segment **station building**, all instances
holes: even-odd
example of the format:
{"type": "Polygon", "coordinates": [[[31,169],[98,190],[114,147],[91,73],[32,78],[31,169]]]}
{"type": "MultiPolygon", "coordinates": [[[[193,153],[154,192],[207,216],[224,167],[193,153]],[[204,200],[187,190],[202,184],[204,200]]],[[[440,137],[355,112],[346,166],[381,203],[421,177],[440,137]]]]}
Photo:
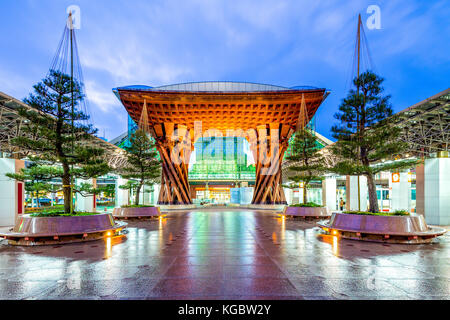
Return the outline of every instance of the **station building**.
{"type": "MultiPolygon", "coordinates": [[[[396,114],[396,125],[402,128],[402,140],[408,143],[410,149],[403,156],[421,159],[422,163],[415,168],[401,172],[382,172],[376,176],[377,191],[381,210],[388,211],[403,209],[424,215],[428,224],[441,225],[450,225],[450,159],[448,155],[450,136],[450,89],[447,89],[396,114]]],[[[188,189],[193,203],[208,202],[230,204],[248,204],[252,200],[256,179],[256,167],[248,140],[242,137],[224,137],[220,143],[211,138],[200,138],[195,141],[190,163],[187,168],[189,185],[188,189]],[[219,145],[233,147],[231,152],[217,149],[219,145]]],[[[13,225],[16,218],[25,212],[27,195],[23,183],[5,177],[3,173],[16,172],[27,165],[27,150],[17,150],[9,144],[10,139],[21,134],[20,127],[23,120],[17,112],[20,107],[28,107],[22,102],[6,94],[0,92],[0,200],[4,208],[0,215],[0,225],[4,226],[13,225]]],[[[357,178],[352,176],[336,176],[328,175],[324,181],[314,183],[308,191],[310,200],[327,206],[332,210],[340,210],[340,198],[346,202],[343,209],[358,210],[358,197],[357,178]]],[[[126,144],[129,133],[136,129],[138,119],[129,117],[129,131],[109,142],[98,139],[94,141],[95,145],[104,147],[107,151],[107,160],[112,167],[119,166],[126,160],[122,148],[126,144]]],[[[300,186],[293,186],[289,179],[288,163],[284,163],[281,171],[284,195],[287,204],[300,202],[304,191],[300,186]],[[288,184],[291,188],[284,188],[288,184]]],[[[130,197],[117,187],[125,182],[120,177],[109,175],[97,179],[98,184],[114,184],[116,188],[115,204],[119,205],[128,202],[130,197]]],[[[157,204],[160,193],[160,183],[145,191],[143,198],[146,203],[157,204]]],[[[364,210],[367,205],[367,189],[364,178],[360,178],[360,199],[359,208],[364,210]]],[[[94,210],[96,201],[92,199],[78,199],[76,207],[80,210],[94,210]]],[[[320,139],[325,158],[332,163],[333,158],[329,153],[330,140],[316,133],[320,139]]]]}

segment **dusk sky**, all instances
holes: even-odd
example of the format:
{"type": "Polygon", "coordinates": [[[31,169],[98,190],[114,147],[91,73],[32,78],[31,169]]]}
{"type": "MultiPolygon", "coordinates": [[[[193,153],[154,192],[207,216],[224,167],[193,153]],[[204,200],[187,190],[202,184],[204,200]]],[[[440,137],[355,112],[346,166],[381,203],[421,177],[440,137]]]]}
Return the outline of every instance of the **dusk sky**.
{"type": "Polygon", "coordinates": [[[450,6],[448,1],[300,1],[296,0],[252,1],[209,0],[175,1],[137,1],[99,0],[91,1],[39,0],[0,0],[0,91],[22,100],[32,90],[32,86],[46,75],[64,28],[67,6],[74,4],[81,8],[81,29],[76,31],[92,122],[107,139],[112,139],[127,129],[127,113],[112,91],[114,87],[139,84],[153,86],[184,82],[218,80],[257,82],[285,86],[307,85],[327,88],[332,93],[317,111],[316,130],[330,139],[330,126],[335,122],[333,115],[349,88],[349,80],[351,76],[357,17],[361,12],[375,71],[386,79],[384,86],[387,94],[391,94],[394,111],[399,111],[450,87],[450,6]],[[366,12],[368,5],[378,5],[381,11],[381,29],[368,30],[365,22],[370,15],[366,12]]]}

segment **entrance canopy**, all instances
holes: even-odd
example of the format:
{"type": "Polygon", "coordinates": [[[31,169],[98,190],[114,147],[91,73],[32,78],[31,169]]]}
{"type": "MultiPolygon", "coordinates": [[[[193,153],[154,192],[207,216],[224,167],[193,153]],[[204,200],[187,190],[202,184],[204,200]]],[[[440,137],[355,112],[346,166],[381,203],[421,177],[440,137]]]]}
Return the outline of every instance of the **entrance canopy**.
{"type": "Polygon", "coordinates": [[[290,88],[263,84],[236,82],[197,82],[156,87],[136,86],[120,87],[113,90],[125,107],[131,118],[154,137],[162,162],[161,192],[158,202],[162,204],[190,204],[191,199],[188,181],[188,166],[193,143],[201,136],[225,136],[242,136],[249,140],[251,150],[256,163],[256,180],[252,204],[275,204],[286,203],[281,184],[281,163],[290,137],[296,129],[305,126],[314,115],[320,105],[329,93],[324,88],[302,87],[294,87],[290,88]]]}
{"type": "MultiPolygon", "coordinates": [[[[174,123],[185,126],[189,129],[194,129],[194,121],[202,121],[202,131],[215,129],[226,133],[227,129],[240,129],[244,130],[255,129],[259,125],[271,123],[278,123],[295,128],[299,119],[302,99],[304,99],[309,120],[329,93],[324,89],[309,87],[297,87],[289,88],[263,84],[236,82],[197,82],[156,87],[136,86],[120,87],[113,90],[125,107],[132,119],[138,124],[144,116],[142,112],[145,102],[149,127],[155,130],[160,130],[154,125],[164,123],[174,123]]],[[[156,136],[161,136],[162,132],[155,132],[156,136]]]]}

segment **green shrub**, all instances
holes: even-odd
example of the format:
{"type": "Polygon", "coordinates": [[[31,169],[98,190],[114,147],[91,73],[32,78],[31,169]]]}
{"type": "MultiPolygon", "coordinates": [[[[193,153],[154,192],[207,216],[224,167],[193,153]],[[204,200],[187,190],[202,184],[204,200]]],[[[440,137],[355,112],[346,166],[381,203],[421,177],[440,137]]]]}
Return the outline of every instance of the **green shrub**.
{"type": "Polygon", "coordinates": [[[365,211],[343,211],[343,213],[348,214],[366,215],[383,216],[400,216],[409,215],[409,213],[405,210],[398,210],[394,212],[378,212],[374,213],[365,211]]]}
{"type": "Polygon", "coordinates": [[[311,202],[306,202],[308,203],[302,203],[298,204],[290,205],[290,207],[324,207],[321,205],[319,205],[315,203],[311,202]]]}
{"type": "Polygon", "coordinates": [[[410,213],[406,210],[397,210],[392,214],[397,215],[401,215],[399,216],[405,215],[409,215],[410,213]]]}
{"type": "Polygon", "coordinates": [[[155,207],[152,205],[124,205],[120,207],[123,208],[136,208],[151,207],[155,207]]]}
{"type": "Polygon", "coordinates": [[[75,212],[72,214],[68,213],[64,213],[63,209],[59,211],[46,211],[34,213],[29,216],[34,217],[62,217],[81,216],[87,216],[100,214],[101,213],[95,212],[75,212]]]}
{"type": "Polygon", "coordinates": [[[25,213],[44,212],[60,211],[64,209],[64,205],[53,205],[55,206],[45,207],[26,207],[25,209],[25,213]]]}

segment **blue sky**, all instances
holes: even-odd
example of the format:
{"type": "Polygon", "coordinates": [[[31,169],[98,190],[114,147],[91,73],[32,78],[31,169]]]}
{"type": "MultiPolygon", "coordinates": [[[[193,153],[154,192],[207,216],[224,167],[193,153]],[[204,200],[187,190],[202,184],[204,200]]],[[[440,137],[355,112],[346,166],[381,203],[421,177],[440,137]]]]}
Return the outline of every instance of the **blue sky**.
{"type": "Polygon", "coordinates": [[[251,81],[285,86],[308,85],[327,88],[332,92],[317,113],[316,131],[330,138],[330,127],[335,122],[333,115],[349,88],[357,19],[360,12],[364,23],[369,16],[366,12],[368,5],[379,5],[381,12],[381,29],[366,30],[375,71],[386,78],[385,85],[386,93],[391,94],[394,111],[399,111],[449,87],[450,61],[450,7],[447,1],[360,1],[238,0],[140,1],[98,0],[92,1],[38,0],[0,0],[0,90],[21,100],[30,92],[33,85],[46,75],[64,28],[67,6],[74,4],[81,8],[81,29],[76,31],[92,121],[109,140],[127,130],[126,111],[111,91],[113,87],[136,84],[155,86],[182,82],[212,80],[251,81]]]}

